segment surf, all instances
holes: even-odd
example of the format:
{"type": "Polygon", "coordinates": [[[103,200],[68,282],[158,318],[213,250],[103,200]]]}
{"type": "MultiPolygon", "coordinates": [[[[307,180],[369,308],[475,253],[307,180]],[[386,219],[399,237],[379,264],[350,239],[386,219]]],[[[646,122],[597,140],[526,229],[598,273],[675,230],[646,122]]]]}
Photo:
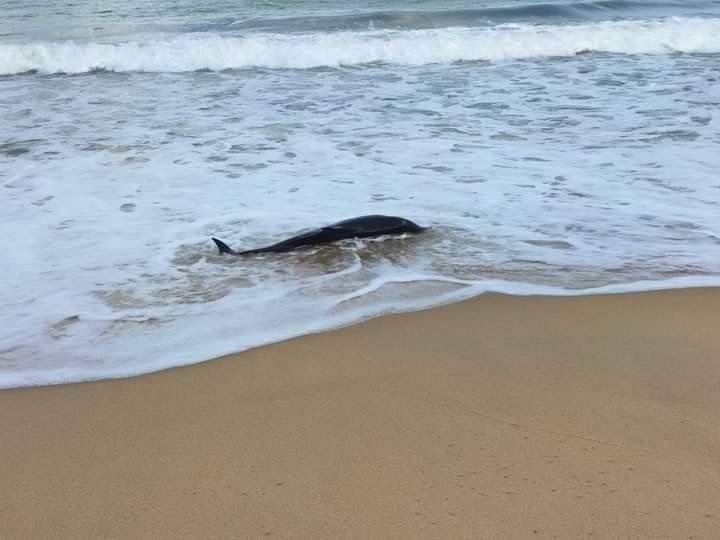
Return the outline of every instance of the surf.
{"type": "Polygon", "coordinates": [[[652,21],[619,21],[570,25],[507,24],[488,28],[464,28],[460,27],[403,31],[381,30],[350,32],[287,34],[258,33],[240,37],[229,37],[213,34],[175,36],[170,38],[116,43],[43,42],[0,45],[0,76],[33,72],[41,74],[81,74],[100,70],[115,72],[189,72],[202,70],[217,71],[259,68],[286,69],[336,68],[376,64],[419,65],[485,61],[496,62],[555,57],[568,57],[587,52],[612,53],[627,55],[693,53],[720,54],[720,18],[676,18],[652,21]]]}

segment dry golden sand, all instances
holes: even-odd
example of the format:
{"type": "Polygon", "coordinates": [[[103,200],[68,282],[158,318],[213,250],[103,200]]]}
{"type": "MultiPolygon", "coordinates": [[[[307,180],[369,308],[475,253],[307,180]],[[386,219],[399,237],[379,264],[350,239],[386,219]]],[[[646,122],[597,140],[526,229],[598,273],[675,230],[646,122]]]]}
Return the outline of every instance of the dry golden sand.
{"type": "Polygon", "coordinates": [[[699,289],[623,295],[564,298],[485,296],[470,301],[422,312],[384,317],[341,330],[301,338],[194,366],[130,379],[0,392],[0,538],[265,538],[356,538],[625,537],[720,538],[720,289],[699,289]]]}

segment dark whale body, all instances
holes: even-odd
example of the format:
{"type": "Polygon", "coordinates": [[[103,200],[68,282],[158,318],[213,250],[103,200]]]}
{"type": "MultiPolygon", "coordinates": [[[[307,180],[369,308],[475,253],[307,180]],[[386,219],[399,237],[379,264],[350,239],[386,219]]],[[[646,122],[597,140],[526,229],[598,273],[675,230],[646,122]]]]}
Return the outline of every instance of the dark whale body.
{"type": "Polygon", "coordinates": [[[223,242],[216,238],[212,238],[219,250],[219,254],[245,255],[250,254],[287,252],[305,246],[331,243],[342,239],[375,237],[385,235],[393,235],[407,233],[419,233],[426,229],[402,217],[375,215],[368,215],[345,220],[295,236],[275,244],[261,248],[238,252],[233,250],[223,242]]]}

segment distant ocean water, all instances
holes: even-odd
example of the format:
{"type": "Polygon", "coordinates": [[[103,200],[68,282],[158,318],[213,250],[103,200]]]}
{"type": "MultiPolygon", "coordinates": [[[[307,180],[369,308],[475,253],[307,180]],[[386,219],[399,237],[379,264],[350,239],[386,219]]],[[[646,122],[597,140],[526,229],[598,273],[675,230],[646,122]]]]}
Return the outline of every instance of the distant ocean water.
{"type": "Polygon", "coordinates": [[[387,313],[449,302],[488,291],[566,295],[720,284],[720,1],[622,1],[280,1],[57,2],[0,0],[0,210],[2,265],[0,296],[0,388],[131,375],[187,363],[387,313]],[[237,259],[217,256],[210,235],[245,249],[277,241],[302,229],[372,212],[402,215],[433,229],[423,236],[344,243],[283,254],[237,259]]]}

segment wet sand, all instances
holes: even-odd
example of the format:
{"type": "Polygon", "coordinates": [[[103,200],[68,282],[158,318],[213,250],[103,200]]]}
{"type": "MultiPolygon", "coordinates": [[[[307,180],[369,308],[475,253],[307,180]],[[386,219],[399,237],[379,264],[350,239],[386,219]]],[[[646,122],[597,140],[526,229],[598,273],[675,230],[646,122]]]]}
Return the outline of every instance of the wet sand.
{"type": "Polygon", "coordinates": [[[124,380],[0,391],[0,538],[381,538],[628,537],[717,538],[720,534],[720,289],[694,289],[635,294],[567,298],[486,296],[422,312],[383,317],[337,331],[308,336],[197,365],[124,380]]]}

